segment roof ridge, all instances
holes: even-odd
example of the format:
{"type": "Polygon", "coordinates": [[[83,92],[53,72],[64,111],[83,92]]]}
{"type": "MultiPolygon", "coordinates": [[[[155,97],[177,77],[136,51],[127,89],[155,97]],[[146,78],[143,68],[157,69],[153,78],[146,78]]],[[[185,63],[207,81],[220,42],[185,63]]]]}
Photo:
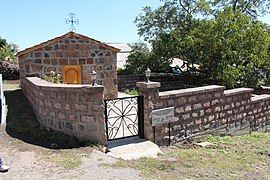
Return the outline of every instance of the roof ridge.
{"type": "Polygon", "coordinates": [[[119,52],[121,50],[119,49],[102,42],[92,38],[88,37],[88,36],[77,33],[76,33],[73,31],[69,31],[69,32],[64,34],[40,43],[31,47],[25,49],[17,53],[17,56],[21,56],[32,51],[33,51],[42,47],[44,47],[62,39],[67,37],[67,38],[71,37],[75,37],[82,38],[97,42],[99,44],[101,44],[110,49],[113,51],[115,51],[119,52]]]}

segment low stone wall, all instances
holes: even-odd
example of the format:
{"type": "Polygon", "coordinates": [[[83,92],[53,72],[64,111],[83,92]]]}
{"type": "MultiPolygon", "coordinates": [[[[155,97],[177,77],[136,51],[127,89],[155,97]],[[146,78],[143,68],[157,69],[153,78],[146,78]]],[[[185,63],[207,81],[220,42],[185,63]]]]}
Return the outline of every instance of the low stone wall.
{"type": "Polygon", "coordinates": [[[138,82],[143,81],[143,76],[137,75],[117,75],[117,82],[118,90],[120,91],[124,91],[126,89],[137,89],[136,84],[138,82]]]}
{"type": "Polygon", "coordinates": [[[104,117],[103,92],[104,88],[103,86],[77,85],[55,84],[42,80],[37,77],[29,77],[21,81],[23,91],[31,105],[40,123],[47,128],[65,133],[74,136],[83,141],[90,141],[102,144],[106,144],[106,135],[104,117]]]}
{"type": "Polygon", "coordinates": [[[145,128],[145,137],[155,142],[160,145],[168,145],[169,141],[169,131],[168,124],[154,126],[155,128],[152,127],[152,112],[155,110],[170,107],[174,107],[174,120],[170,125],[170,129],[171,141],[176,142],[197,136],[210,133],[229,134],[238,134],[247,133],[253,130],[260,130],[265,131],[270,125],[270,95],[259,95],[252,98],[252,93],[253,89],[247,88],[240,88],[226,91],[224,86],[214,86],[216,85],[170,91],[159,92],[160,83],[151,82],[153,83],[137,83],[141,93],[145,96],[145,112],[144,110],[145,120],[144,124],[145,128]]]}
{"type": "MultiPolygon", "coordinates": [[[[173,90],[182,89],[190,87],[194,87],[194,82],[196,82],[196,77],[184,77],[180,75],[175,75],[158,74],[154,75],[151,75],[150,80],[154,82],[159,82],[161,83],[161,87],[158,89],[161,91],[166,91],[173,90]]],[[[145,80],[145,76],[141,75],[118,75],[117,78],[118,91],[122,91],[126,89],[137,89],[136,83],[139,82],[141,82],[145,80]]]]}

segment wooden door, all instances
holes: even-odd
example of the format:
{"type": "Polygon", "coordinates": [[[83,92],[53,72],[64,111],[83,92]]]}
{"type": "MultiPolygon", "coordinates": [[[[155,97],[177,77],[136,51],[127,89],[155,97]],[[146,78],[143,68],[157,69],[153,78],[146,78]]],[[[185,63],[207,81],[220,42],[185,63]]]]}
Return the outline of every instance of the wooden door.
{"type": "Polygon", "coordinates": [[[80,84],[82,83],[81,66],[77,65],[73,65],[75,66],[64,66],[63,69],[63,79],[64,83],[71,84],[80,84]]]}

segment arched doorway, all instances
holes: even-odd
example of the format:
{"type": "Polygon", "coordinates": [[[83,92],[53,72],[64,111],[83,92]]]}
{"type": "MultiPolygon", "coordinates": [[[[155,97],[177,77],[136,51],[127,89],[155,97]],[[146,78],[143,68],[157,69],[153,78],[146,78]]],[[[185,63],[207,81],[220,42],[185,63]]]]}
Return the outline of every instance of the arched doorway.
{"type": "Polygon", "coordinates": [[[63,79],[64,83],[71,84],[82,84],[81,67],[82,66],[73,65],[75,66],[64,66],[63,69],[63,79]]]}

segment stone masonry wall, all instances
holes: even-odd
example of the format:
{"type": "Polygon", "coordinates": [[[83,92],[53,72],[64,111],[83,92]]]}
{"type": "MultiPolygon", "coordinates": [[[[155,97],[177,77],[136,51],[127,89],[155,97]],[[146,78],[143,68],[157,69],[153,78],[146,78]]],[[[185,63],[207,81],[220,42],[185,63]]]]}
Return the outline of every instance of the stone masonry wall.
{"type": "MultiPolygon", "coordinates": [[[[196,81],[196,77],[184,77],[180,75],[159,74],[158,74],[151,74],[150,80],[154,82],[160,82],[161,84],[161,88],[160,86],[159,91],[167,91],[172,90],[183,89],[189,87],[194,87],[194,82],[196,81]]],[[[146,81],[144,80],[146,79],[144,75],[118,75],[117,78],[118,91],[122,91],[126,89],[137,89],[136,84],[138,82],[146,81]]]]}
{"type": "Polygon", "coordinates": [[[169,107],[174,107],[174,122],[172,122],[170,127],[171,133],[171,141],[176,142],[209,133],[228,134],[240,134],[247,133],[253,130],[259,130],[266,131],[270,124],[270,95],[258,95],[252,98],[252,93],[253,89],[245,88],[240,88],[226,91],[224,86],[209,86],[162,92],[158,92],[158,86],[152,89],[150,85],[139,85],[140,92],[145,96],[145,106],[149,106],[144,110],[145,118],[145,134],[146,138],[156,142],[158,145],[168,145],[169,141],[169,131],[168,124],[160,125],[156,126],[154,132],[152,125],[152,118],[151,114],[153,110],[169,107]]]}
{"type": "Polygon", "coordinates": [[[97,82],[105,87],[104,92],[106,98],[113,98],[117,97],[117,84],[116,80],[117,76],[116,67],[116,52],[106,47],[101,44],[86,38],[80,38],[80,36],[76,35],[72,32],[70,32],[56,42],[41,46],[41,47],[34,50],[26,53],[19,56],[20,78],[24,78],[28,76],[35,76],[42,77],[43,75],[50,74],[51,71],[55,71],[57,73],[62,74],[62,67],[66,65],[81,65],[82,69],[82,80],[83,84],[91,84],[92,80],[91,75],[93,69],[98,73],[97,82]]]}
{"type": "Polygon", "coordinates": [[[72,136],[79,138],[79,140],[86,141],[84,140],[95,142],[102,144],[106,144],[106,135],[104,117],[103,92],[104,88],[103,86],[77,85],[53,84],[36,77],[29,77],[23,80],[22,87],[23,91],[31,105],[40,123],[47,128],[63,132],[72,136]]]}

